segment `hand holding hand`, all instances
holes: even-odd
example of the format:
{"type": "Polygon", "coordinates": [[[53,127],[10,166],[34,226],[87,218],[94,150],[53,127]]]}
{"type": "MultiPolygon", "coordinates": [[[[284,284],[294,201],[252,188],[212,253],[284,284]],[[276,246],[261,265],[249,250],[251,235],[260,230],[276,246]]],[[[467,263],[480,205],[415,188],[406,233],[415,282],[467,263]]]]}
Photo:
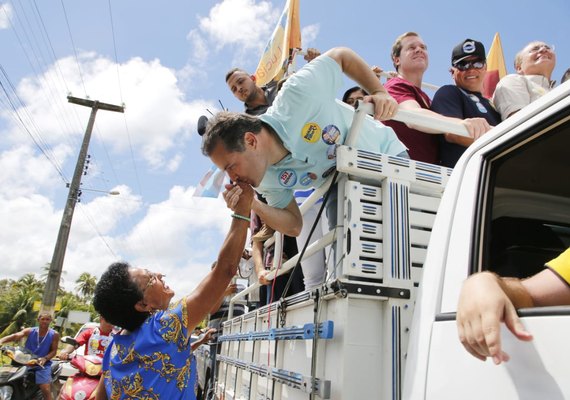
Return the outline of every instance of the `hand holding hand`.
{"type": "Polygon", "coordinates": [[[235,191],[233,194],[235,198],[235,193],[238,193],[235,202],[234,207],[230,208],[236,213],[245,216],[249,216],[251,212],[252,204],[254,197],[254,191],[250,184],[239,182],[235,184],[235,191]]]}

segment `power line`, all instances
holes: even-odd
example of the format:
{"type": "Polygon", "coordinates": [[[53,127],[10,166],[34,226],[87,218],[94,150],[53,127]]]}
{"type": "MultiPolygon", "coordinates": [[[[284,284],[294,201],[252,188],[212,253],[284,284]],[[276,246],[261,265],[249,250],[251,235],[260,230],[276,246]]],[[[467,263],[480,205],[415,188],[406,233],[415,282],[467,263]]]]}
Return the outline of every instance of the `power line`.
{"type": "Polygon", "coordinates": [[[75,58],[79,73],[80,79],[82,83],[83,88],[85,97],[88,97],[86,88],[81,68],[78,57],[76,48],[71,30],[66,10],[63,0],[61,0],[61,3],[68,32],[71,42],[75,58]]]}

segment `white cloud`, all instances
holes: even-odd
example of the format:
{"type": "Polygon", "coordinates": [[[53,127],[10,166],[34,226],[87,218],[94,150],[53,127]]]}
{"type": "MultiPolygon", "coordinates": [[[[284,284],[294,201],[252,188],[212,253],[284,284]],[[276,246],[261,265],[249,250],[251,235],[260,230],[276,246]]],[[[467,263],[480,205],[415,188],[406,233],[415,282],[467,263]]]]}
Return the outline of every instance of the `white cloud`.
{"type": "Polygon", "coordinates": [[[4,4],[0,4],[0,29],[6,29],[10,27],[10,21],[12,17],[13,11],[12,7],[10,3],[2,3],[4,4]]]}
{"type": "Polygon", "coordinates": [[[194,53],[192,59],[204,60],[210,48],[218,51],[225,47],[230,46],[236,50],[232,63],[240,63],[247,57],[253,56],[258,57],[274,29],[281,12],[281,10],[274,8],[269,1],[241,0],[225,0],[213,6],[207,17],[199,18],[198,28],[191,31],[188,36],[194,47],[194,53]]]}
{"type": "MultiPolygon", "coordinates": [[[[301,31],[302,42],[303,46],[305,49],[311,46],[311,45],[316,39],[319,33],[320,29],[320,24],[314,24],[302,28],[301,31]]],[[[322,51],[325,49],[319,49],[322,51]]]]}
{"type": "MultiPolygon", "coordinates": [[[[212,107],[212,103],[200,100],[186,102],[184,94],[179,87],[175,71],[161,65],[160,60],[145,61],[138,57],[118,66],[113,61],[92,53],[83,53],[79,56],[82,72],[82,79],[78,73],[75,58],[69,57],[58,60],[58,68],[52,67],[38,78],[26,78],[18,86],[19,97],[27,107],[19,110],[21,115],[29,115],[36,127],[41,127],[41,140],[47,144],[77,142],[81,139],[91,110],[86,107],[64,103],[57,105],[51,100],[55,85],[59,87],[56,95],[63,99],[66,87],[77,97],[84,97],[84,86],[90,99],[117,105],[125,102],[125,114],[101,110],[96,115],[96,126],[102,140],[111,146],[115,152],[125,152],[132,146],[139,150],[142,157],[152,168],[173,171],[180,163],[185,144],[195,131],[195,123],[206,108],[212,107]],[[66,86],[61,83],[59,70],[65,79],[66,86]]],[[[23,137],[21,128],[14,126],[9,137],[14,142],[29,141],[29,137],[23,137]]]]}
{"type": "Polygon", "coordinates": [[[207,61],[209,54],[210,56],[209,44],[202,34],[197,30],[192,30],[187,36],[187,38],[190,42],[193,49],[192,61],[197,63],[202,64],[207,61]]]}
{"type": "Polygon", "coordinates": [[[189,293],[207,273],[219,250],[221,242],[231,223],[230,213],[222,199],[193,198],[194,187],[184,188],[176,185],[170,191],[168,199],[158,204],[151,205],[143,219],[136,225],[124,239],[124,247],[130,249],[130,262],[136,266],[143,266],[169,275],[168,283],[180,295],[189,293]]]}
{"type": "MultiPolygon", "coordinates": [[[[49,190],[56,185],[64,184],[58,175],[55,168],[44,155],[36,153],[31,147],[24,145],[17,145],[10,149],[0,153],[0,185],[3,189],[2,192],[5,199],[12,199],[24,196],[28,196],[41,190],[49,190]]],[[[65,159],[71,154],[71,148],[65,144],[52,148],[48,155],[53,161],[65,159]]]]}

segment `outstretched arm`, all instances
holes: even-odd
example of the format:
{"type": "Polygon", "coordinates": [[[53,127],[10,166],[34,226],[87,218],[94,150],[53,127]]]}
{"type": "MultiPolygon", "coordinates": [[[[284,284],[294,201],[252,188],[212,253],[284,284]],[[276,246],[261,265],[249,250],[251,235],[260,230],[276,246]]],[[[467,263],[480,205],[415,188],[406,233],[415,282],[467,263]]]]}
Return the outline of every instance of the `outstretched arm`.
{"type": "MultiPolygon", "coordinates": [[[[460,123],[465,126],[471,138],[476,139],[478,138],[491,129],[493,127],[483,118],[471,118],[463,119],[444,116],[431,110],[422,108],[418,102],[414,100],[406,100],[399,104],[402,109],[410,110],[445,121],[460,123]]],[[[428,128],[411,124],[407,124],[407,126],[425,133],[440,134],[443,132],[428,128]]]]}
{"type": "MultiPolygon", "coordinates": [[[[219,254],[216,267],[212,269],[193,292],[187,296],[186,300],[188,319],[188,329],[193,329],[210,312],[212,305],[218,302],[223,295],[231,280],[236,273],[238,264],[244,249],[249,225],[248,221],[237,218],[232,218],[231,226],[219,254]]],[[[253,195],[253,190],[250,185],[237,183],[243,189],[235,208],[235,212],[240,215],[249,216],[251,211],[251,206],[253,195]]]]}
{"type": "Polygon", "coordinates": [[[31,328],[26,328],[16,333],[0,338],[0,344],[4,344],[5,343],[18,341],[25,337],[27,337],[31,331],[31,328]]]}

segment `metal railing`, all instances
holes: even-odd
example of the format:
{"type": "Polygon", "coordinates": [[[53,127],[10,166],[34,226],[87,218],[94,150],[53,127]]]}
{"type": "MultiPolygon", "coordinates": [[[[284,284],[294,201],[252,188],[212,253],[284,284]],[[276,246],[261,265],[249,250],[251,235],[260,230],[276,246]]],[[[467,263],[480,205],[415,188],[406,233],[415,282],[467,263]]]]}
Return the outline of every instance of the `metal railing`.
{"type": "MultiPolygon", "coordinates": [[[[398,109],[396,113],[392,119],[401,122],[453,134],[469,137],[466,127],[462,124],[409,110],[398,109]]],[[[266,241],[265,248],[274,243],[274,269],[265,276],[269,281],[292,270],[298,262],[300,254],[296,255],[285,262],[280,268],[276,268],[282,261],[282,234],[276,231],[274,237],[266,241]]],[[[356,142],[363,122],[366,116],[373,113],[373,103],[359,102],[354,114],[353,121],[344,145],[353,146],[356,142]]],[[[342,227],[337,227],[326,234],[321,238],[308,246],[303,257],[307,258],[330,245],[336,240],[337,232],[342,227]]],[[[318,188],[301,204],[300,209],[302,215],[308,210],[325,194],[332,182],[332,175],[325,183],[318,188]]],[[[228,318],[233,318],[233,307],[235,303],[259,288],[261,284],[257,282],[233,296],[230,300],[228,318]]]]}

